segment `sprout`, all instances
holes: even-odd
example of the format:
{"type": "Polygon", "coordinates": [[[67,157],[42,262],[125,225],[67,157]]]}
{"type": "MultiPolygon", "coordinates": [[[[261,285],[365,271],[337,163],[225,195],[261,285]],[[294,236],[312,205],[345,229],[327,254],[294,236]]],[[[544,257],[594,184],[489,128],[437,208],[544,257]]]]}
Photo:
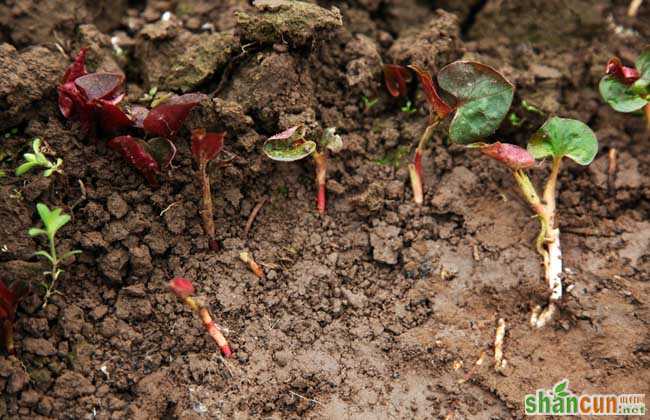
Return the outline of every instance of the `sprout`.
{"type": "Polygon", "coordinates": [[[56,163],[51,162],[41,151],[41,138],[35,138],[32,143],[33,153],[26,153],[23,155],[26,161],[26,162],[22,164],[15,170],[15,173],[18,177],[36,167],[41,167],[45,168],[43,172],[43,177],[49,177],[56,172],[63,173],[60,168],[63,163],[62,158],[57,158],[56,163]]]}
{"type": "Polygon", "coordinates": [[[333,127],[325,129],[318,143],[305,139],[305,130],[304,126],[296,126],[288,129],[269,138],[264,144],[263,151],[270,159],[283,162],[288,162],[300,160],[312,154],[314,160],[316,171],[317,195],[317,208],[320,214],[324,214],[326,210],[326,193],[327,165],[329,152],[337,153],[342,150],[343,146],[342,138],[336,132],[336,128],[333,127]]]}
{"type": "Polygon", "coordinates": [[[43,223],[45,229],[33,227],[28,230],[29,236],[34,237],[41,235],[47,237],[49,244],[49,252],[45,250],[36,251],[35,255],[46,258],[51,264],[50,270],[45,272],[51,279],[49,283],[42,283],[45,293],[43,307],[46,307],[50,296],[55,292],[55,283],[63,272],[60,268],[61,262],[74,255],[82,252],[78,250],[69,251],[60,256],[58,254],[56,244],[56,235],[57,231],[70,221],[70,216],[62,212],[61,208],[55,208],[51,210],[43,203],[37,203],[37,211],[43,223]]]}
{"type": "Polygon", "coordinates": [[[207,132],[203,129],[197,129],[192,132],[191,147],[192,154],[197,163],[198,167],[197,177],[200,181],[202,186],[202,201],[203,209],[201,212],[205,233],[209,238],[210,250],[218,250],[218,245],[216,239],[215,227],[213,217],[213,207],[209,176],[207,172],[207,165],[218,156],[223,147],[225,133],[211,133],[207,132]]]}

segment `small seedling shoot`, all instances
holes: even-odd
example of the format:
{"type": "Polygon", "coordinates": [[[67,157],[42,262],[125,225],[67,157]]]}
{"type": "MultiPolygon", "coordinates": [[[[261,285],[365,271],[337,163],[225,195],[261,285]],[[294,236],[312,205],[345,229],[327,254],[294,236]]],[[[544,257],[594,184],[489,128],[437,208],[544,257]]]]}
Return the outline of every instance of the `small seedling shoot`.
{"type": "Polygon", "coordinates": [[[164,168],[170,165],[176,151],[173,141],[192,108],[208,97],[201,93],[191,93],[180,95],[167,95],[155,100],[155,106],[151,109],[138,105],[121,105],[125,96],[123,92],[124,76],[116,73],[88,73],[85,66],[86,49],[81,49],[74,62],[65,73],[62,84],[58,87],[60,112],[67,118],[80,121],[83,133],[96,138],[98,131],[116,136],[107,142],[108,147],[117,152],[128,162],[144,175],[151,186],[158,187],[157,175],[164,168]],[[144,132],[144,136],[153,136],[148,140],[143,140],[136,135],[136,131],[144,132]]]}
{"type": "Polygon", "coordinates": [[[456,61],[444,67],[437,76],[437,84],[455,99],[453,106],[444,101],[438,93],[435,83],[428,71],[416,65],[410,65],[408,68],[393,64],[384,66],[385,83],[390,94],[396,97],[406,95],[408,81],[412,78],[409,71],[414,71],[418,78],[430,108],[430,114],[427,125],[418,143],[409,166],[409,171],[415,203],[423,204],[423,178],[422,156],[437,126],[449,116],[453,115],[449,128],[449,140],[456,143],[469,144],[493,134],[499,126],[509,110],[514,94],[514,86],[495,70],[485,64],[469,61],[456,61]]]}
{"type": "Polygon", "coordinates": [[[42,140],[39,138],[35,138],[32,143],[32,147],[33,153],[26,153],[23,155],[26,162],[22,164],[16,169],[15,173],[18,177],[22,175],[34,168],[40,167],[44,168],[43,175],[45,177],[49,177],[56,172],[62,173],[61,167],[63,160],[58,157],[55,163],[51,162],[41,151],[41,146],[42,140]]]}
{"type": "Polygon", "coordinates": [[[49,282],[43,282],[42,285],[45,291],[43,307],[47,306],[48,300],[56,290],[55,285],[63,270],[60,268],[61,262],[74,255],[82,252],[78,250],[69,251],[59,256],[56,244],[56,235],[57,231],[70,221],[70,216],[62,212],[61,208],[55,208],[51,210],[44,203],[37,203],[37,211],[43,223],[45,229],[33,227],[28,230],[28,234],[32,237],[41,236],[47,237],[49,244],[49,250],[38,250],[35,255],[43,257],[47,259],[51,265],[50,270],[43,273],[50,278],[49,282]]]}
{"type": "Polygon", "coordinates": [[[211,250],[218,250],[218,243],[216,237],[215,226],[213,216],[213,206],[209,175],[207,170],[208,164],[218,156],[223,147],[225,132],[217,133],[207,132],[203,129],[197,129],[192,132],[191,143],[191,153],[197,163],[198,167],[197,177],[201,183],[202,191],[202,207],[201,214],[205,233],[209,239],[209,245],[211,250]]]}
{"type": "Polygon", "coordinates": [[[0,279],[0,321],[2,324],[2,337],[5,349],[10,354],[15,354],[14,341],[13,334],[15,318],[18,305],[23,298],[29,293],[29,284],[21,281],[15,281],[11,284],[7,285],[0,279]]]}
{"type": "Polygon", "coordinates": [[[305,139],[305,126],[295,126],[271,137],[265,142],[263,150],[266,155],[272,160],[284,162],[296,161],[312,155],[315,166],[317,190],[317,210],[323,215],[326,211],[326,186],[328,161],[330,152],[338,152],[342,149],[343,145],[341,137],[336,134],[336,129],[332,127],[324,130],[318,143],[305,139]]]}
{"type": "Polygon", "coordinates": [[[600,80],[599,87],[600,94],[603,98],[614,110],[624,113],[634,113],[644,109],[649,131],[650,129],[650,48],[642,52],[635,61],[635,67],[629,67],[623,66],[620,60],[616,57],[609,60],[606,67],[605,76],[600,80]]]}
{"type": "Polygon", "coordinates": [[[182,278],[175,278],[170,281],[169,286],[172,292],[192,310],[198,315],[208,333],[217,344],[223,356],[227,358],[232,356],[232,351],[220,328],[213,320],[208,309],[202,305],[192,296],[195,292],[194,286],[189,280],[182,278]]]}
{"type": "Polygon", "coordinates": [[[543,258],[545,275],[550,292],[549,303],[545,310],[538,306],[533,311],[530,325],[539,328],[547,324],[557,310],[557,303],[562,297],[562,253],[560,243],[560,230],[557,223],[556,200],[557,180],[561,167],[562,159],[566,157],[581,165],[590,165],[599,149],[595,134],[587,125],[577,120],[552,117],[532,136],[526,149],[511,144],[495,143],[491,144],[475,143],[468,146],[472,148],[477,148],[484,154],[504,164],[510,168],[523,196],[534,211],[540,223],[540,231],[535,242],[537,250],[543,258]],[[536,159],[547,159],[552,159],[551,171],[541,195],[524,170],[533,166],[536,159]]]}

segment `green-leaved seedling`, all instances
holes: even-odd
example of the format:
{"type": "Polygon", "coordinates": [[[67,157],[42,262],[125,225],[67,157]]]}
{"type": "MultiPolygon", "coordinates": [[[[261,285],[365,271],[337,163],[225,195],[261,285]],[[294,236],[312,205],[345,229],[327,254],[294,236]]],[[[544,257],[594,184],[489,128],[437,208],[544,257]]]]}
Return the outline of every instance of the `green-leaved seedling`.
{"type": "Polygon", "coordinates": [[[40,167],[44,168],[43,176],[48,177],[57,172],[62,173],[61,167],[63,160],[58,157],[55,163],[51,162],[41,151],[41,144],[42,142],[40,138],[35,138],[32,143],[33,153],[26,153],[23,155],[26,162],[22,164],[15,170],[15,175],[20,176],[34,168],[40,167]]]}
{"type": "Polygon", "coordinates": [[[296,126],[288,129],[269,138],[265,143],[263,149],[264,153],[271,159],[276,161],[285,162],[297,161],[311,155],[314,160],[316,172],[316,182],[318,190],[317,197],[317,208],[320,214],[324,214],[326,210],[326,192],[327,166],[329,153],[336,153],[342,150],[343,144],[341,136],[336,133],[336,128],[332,127],[323,130],[322,136],[317,142],[305,139],[305,126],[296,126]]]}
{"type": "Polygon", "coordinates": [[[621,61],[617,58],[610,59],[606,67],[605,76],[600,80],[599,87],[600,94],[603,98],[614,110],[624,113],[634,113],[645,109],[646,120],[650,130],[650,47],[639,55],[635,62],[635,67],[627,67],[622,65],[621,61]]]}
{"type": "Polygon", "coordinates": [[[32,237],[41,236],[47,237],[49,244],[49,251],[45,250],[36,251],[35,255],[43,257],[49,261],[51,266],[50,270],[43,273],[50,278],[50,281],[42,283],[45,292],[43,308],[46,306],[50,297],[55,291],[55,283],[63,272],[60,266],[61,262],[70,257],[82,252],[78,250],[69,251],[60,256],[57,254],[56,239],[56,234],[58,230],[70,221],[70,216],[62,212],[61,208],[55,208],[51,210],[43,203],[37,203],[37,211],[43,223],[44,228],[33,227],[28,230],[28,234],[32,237]]]}
{"type": "Polygon", "coordinates": [[[550,291],[549,304],[544,310],[539,306],[535,307],[531,319],[531,325],[538,328],[544,326],[555,314],[557,302],[562,298],[562,254],[560,244],[560,231],[557,225],[556,200],[557,180],[563,158],[568,158],[583,166],[590,165],[598,151],[598,145],[595,133],[585,124],[576,120],[556,117],[552,117],[529,139],[527,150],[515,145],[496,142],[491,144],[479,143],[469,144],[470,148],[477,148],[486,155],[508,166],[511,170],[523,196],[536,214],[540,222],[540,231],[536,240],[537,251],[542,255],[545,269],[545,275],[550,291]],[[550,174],[541,195],[524,170],[533,166],[536,160],[548,159],[552,161],[550,174]]]}

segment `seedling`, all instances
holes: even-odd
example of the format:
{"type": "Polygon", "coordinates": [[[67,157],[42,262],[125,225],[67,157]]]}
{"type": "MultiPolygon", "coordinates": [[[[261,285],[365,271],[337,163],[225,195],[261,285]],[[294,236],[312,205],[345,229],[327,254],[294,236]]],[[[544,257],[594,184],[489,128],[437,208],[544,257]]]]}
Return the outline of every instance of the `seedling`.
{"type": "Polygon", "coordinates": [[[79,120],[84,133],[95,136],[96,126],[106,133],[124,133],[108,141],[108,146],[119,153],[132,165],[141,172],[153,187],[159,185],[156,176],[162,169],[170,164],[175,154],[176,148],[172,142],[192,108],[208,96],[200,93],[191,93],[178,96],[172,95],[153,97],[158,89],[152,88],[148,94],[156,105],[151,110],[139,104],[123,108],[118,105],[125,96],[123,92],[124,76],[120,74],[106,73],[86,73],[85,62],[87,48],[83,48],[65,74],[63,82],[59,87],[59,108],[65,117],[79,120]],[[146,142],[127,133],[138,129],[156,137],[146,142]]]}
{"type": "Polygon", "coordinates": [[[15,173],[17,176],[21,176],[33,168],[38,167],[42,167],[46,169],[42,172],[44,177],[49,177],[55,172],[63,173],[60,168],[63,163],[62,158],[57,158],[56,163],[51,162],[40,150],[41,144],[41,138],[35,138],[32,143],[33,153],[26,153],[23,155],[26,161],[16,169],[15,173]]]}
{"type": "Polygon", "coordinates": [[[123,88],[125,79],[122,74],[101,72],[88,74],[85,65],[87,48],[82,48],[71,66],[67,69],[62,82],[58,87],[59,98],[58,103],[61,113],[67,118],[78,120],[84,133],[95,137],[95,128],[98,123],[105,131],[115,131],[131,126],[131,121],[118,106],[124,97],[123,88]]]}
{"type": "Polygon", "coordinates": [[[636,112],[644,109],[649,131],[650,128],[650,49],[647,49],[640,54],[636,60],[634,68],[623,66],[621,62],[618,58],[613,58],[608,61],[606,68],[605,75],[601,80],[599,84],[599,91],[604,100],[615,110],[619,112],[628,113],[636,112]]]}
{"type": "Polygon", "coordinates": [[[336,134],[336,130],[334,127],[325,129],[318,143],[305,139],[305,126],[295,126],[271,137],[265,143],[263,149],[264,153],[272,160],[284,162],[296,161],[312,155],[315,164],[316,174],[316,182],[318,191],[317,196],[317,208],[320,214],[324,214],[326,210],[326,191],[327,169],[328,156],[330,152],[338,152],[342,149],[343,145],[341,137],[336,134]]]}
{"type": "MultiPolygon", "coordinates": [[[[427,126],[420,139],[409,167],[409,171],[415,203],[423,204],[422,155],[437,126],[448,116],[453,115],[449,129],[449,139],[453,142],[467,144],[477,141],[494,133],[508,112],[514,93],[514,86],[492,68],[480,63],[468,61],[458,61],[443,67],[437,77],[437,82],[442,88],[455,98],[455,106],[450,105],[441,98],[437,91],[436,86],[430,74],[424,69],[415,65],[408,66],[417,76],[430,108],[430,115],[427,126]]],[[[411,79],[408,68],[396,65],[388,65],[383,68],[388,92],[395,97],[406,95],[406,83],[411,79]]]]}
{"type": "Polygon", "coordinates": [[[198,166],[197,178],[200,180],[202,188],[202,204],[203,208],[200,213],[202,217],[205,232],[209,239],[210,250],[217,250],[218,248],[213,217],[213,205],[210,184],[210,180],[207,171],[208,164],[218,156],[223,147],[225,132],[213,133],[207,132],[203,129],[197,129],[192,132],[191,145],[191,152],[198,166]]]}
{"type": "Polygon", "coordinates": [[[370,99],[364,95],[363,97],[362,95],[362,100],[364,104],[364,109],[367,111],[371,109],[378,103],[379,99],[380,98],[370,99]]]}
{"type": "Polygon", "coordinates": [[[37,203],[37,211],[44,225],[45,229],[33,227],[28,230],[28,234],[32,237],[41,236],[46,236],[49,242],[49,252],[45,250],[36,251],[35,255],[46,258],[51,264],[50,270],[45,272],[45,275],[50,277],[50,281],[42,283],[45,293],[43,307],[47,306],[48,300],[55,291],[55,283],[63,272],[60,266],[61,262],[74,255],[82,252],[78,250],[68,251],[59,257],[57,252],[56,243],[56,234],[58,230],[70,221],[70,216],[62,212],[61,208],[57,208],[50,210],[44,203],[37,203]]]}
{"type": "Polygon", "coordinates": [[[195,292],[193,285],[189,280],[182,278],[174,278],[169,284],[171,291],[191,309],[198,315],[208,333],[217,344],[223,356],[227,358],[231,357],[233,353],[227,341],[218,325],[214,322],[210,314],[209,310],[198,302],[192,296],[195,292]]]}
{"type": "Polygon", "coordinates": [[[549,304],[543,311],[540,306],[534,307],[530,325],[539,328],[547,324],[556,311],[557,302],[562,298],[562,255],[560,243],[560,230],[557,226],[556,201],[557,179],[563,158],[567,157],[581,165],[588,165],[593,161],[598,149],[597,137],[587,125],[577,120],[552,117],[532,136],[526,149],[510,144],[495,143],[491,144],[478,143],[470,144],[469,147],[477,148],[484,154],[504,164],[510,168],[523,196],[536,214],[540,224],[540,231],[535,242],[537,251],[543,258],[546,279],[550,291],[549,304]],[[541,196],[524,171],[534,165],[536,159],[544,159],[548,157],[552,158],[551,171],[541,196]]]}
{"type": "Polygon", "coordinates": [[[453,115],[449,128],[448,138],[450,142],[478,149],[486,155],[503,163],[511,169],[518,185],[540,221],[541,228],[536,241],[536,248],[543,258],[546,278],[550,290],[549,305],[542,311],[541,306],[534,309],[531,319],[532,326],[541,327],[551,319],[556,310],[556,305],[562,296],[562,257],[560,245],[560,234],[556,218],[556,184],[563,157],[567,157],[582,165],[591,164],[597,152],[598,146],[593,130],[580,121],[555,117],[549,119],[530,140],[527,150],[515,145],[499,143],[485,144],[484,140],[494,133],[508,113],[514,94],[514,86],[497,71],[483,64],[469,61],[456,61],[442,68],[437,76],[438,85],[453,97],[455,105],[451,106],[440,97],[428,72],[416,66],[409,66],[417,74],[431,108],[430,122],[416,150],[414,161],[409,167],[416,201],[421,200],[421,152],[437,124],[449,115],[453,115]],[[536,159],[543,159],[547,157],[553,158],[551,172],[541,197],[524,171],[534,165],[536,159]]]}
{"type": "Polygon", "coordinates": [[[13,335],[14,324],[18,305],[23,298],[29,293],[30,288],[28,283],[20,281],[15,281],[11,284],[7,285],[0,279],[0,320],[2,323],[2,336],[6,351],[10,354],[15,354],[14,340],[13,335]]]}
{"type": "Polygon", "coordinates": [[[418,109],[414,108],[412,102],[409,100],[407,100],[406,104],[402,107],[399,109],[403,112],[409,114],[416,112],[417,110],[418,109]]]}

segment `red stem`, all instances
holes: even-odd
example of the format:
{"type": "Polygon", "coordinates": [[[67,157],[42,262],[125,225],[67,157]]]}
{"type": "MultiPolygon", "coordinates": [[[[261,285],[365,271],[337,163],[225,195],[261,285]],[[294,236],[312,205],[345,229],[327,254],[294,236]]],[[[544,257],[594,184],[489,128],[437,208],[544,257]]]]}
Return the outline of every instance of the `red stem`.
{"type": "Polygon", "coordinates": [[[199,175],[202,185],[202,200],[203,208],[201,212],[200,211],[203,221],[205,234],[208,236],[210,250],[214,251],[218,250],[218,243],[216,239],[215,227],[213,217],[213,207],[209,176],[207,173],[207,161],[201,161],[199,164],[199,175]]]}
{"type": "Polygon", "coordinates": [[[317,208],[320,214],[324,214],[326,211],[326,190],[327,168],[327,158],[326,153],[315,152],[313,155],[316,167],[316,178],[318,190],[317,197],[317,208]]]}
{"type": "Polygon", "coordinates": [[[223,356],[227,358],[232,356],[232,351],[227,341],[217,324],[213,321],[208,309],[202,306],[190,296],[184,298],[186,304],[196,312],[197,312],[202,322],[208,333],[217,344],[218,345],[223,356]]]}
{"type": "Polygon", "coordinates": [[[409,173],[413,192],[414,200],[416,204],[423,204],[423,195],[422,172],[422,156],[421,149],[417,147],[412,163],[409,164],[409,173]]]}

